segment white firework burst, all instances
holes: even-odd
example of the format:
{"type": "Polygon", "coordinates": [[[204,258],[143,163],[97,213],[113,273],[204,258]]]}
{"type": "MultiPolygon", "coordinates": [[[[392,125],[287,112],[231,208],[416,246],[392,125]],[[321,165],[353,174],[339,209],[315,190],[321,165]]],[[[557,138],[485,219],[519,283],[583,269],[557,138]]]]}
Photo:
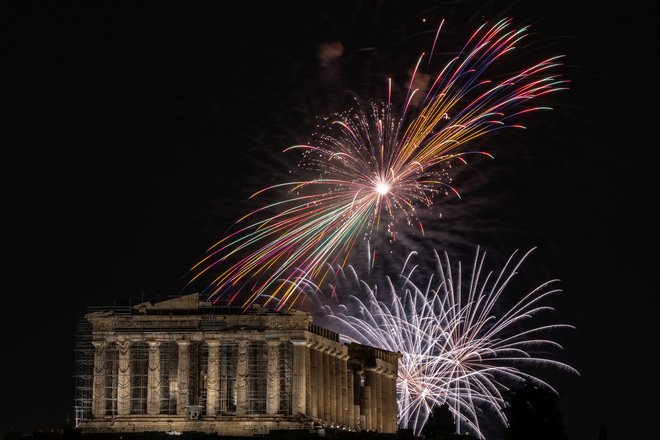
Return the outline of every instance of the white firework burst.
{"type": "Polygon", "coordinates": [[[517,258],[518,250],[512,254],[499,272],[484,270],[485,253],[477,249],[473,266],[466,270],[459,261],[453,270],[448,255],[435,253],[436,269],[421,288],[412,281],[417,267],[406,268],[415,252],[410,254],[401,272],[401,287],[397,289],[391,279],[387,277],[387,288],[380,291],[360,279],[352,266],[338,268],[335,282],[330,284],[332,294],[326,295],[316,286],[308,284],[314,304],[310,309],[322,324],[340,333],[345,340],[401,353],[397,384],[399,426],[420,433],[434,406],[447,404],[454,416],[457,432],[469,431],[483,439],[482,423],[486,414],[493,414],[502,424],[506,424],[503,392],[511,386],[527,380],[545,388],[556,391],[548,382],[528,371],[534,367],[554,367],[578,374],[573,367],[549,357],[552,350],[562,349],[561,345],[546,336],[549,331],[574,327],[568,324],[548,323],[539,316],[555,310],[547,302],[549,296],[559,293],[558,280],[547,281],[516,299],[505,291],[532,250],[517,258]],[[504,305],[502,299],[505,295],[510,305],[504,305]],[[341,286],[352,285],[348,290],[341,286]]]}

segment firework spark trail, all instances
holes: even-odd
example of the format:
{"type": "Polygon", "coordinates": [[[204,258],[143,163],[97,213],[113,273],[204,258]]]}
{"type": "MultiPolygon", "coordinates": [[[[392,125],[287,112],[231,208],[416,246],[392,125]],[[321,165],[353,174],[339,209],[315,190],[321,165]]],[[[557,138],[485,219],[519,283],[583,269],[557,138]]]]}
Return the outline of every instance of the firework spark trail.
{"type": "Polygon", "coordinates": [[[260,215],[271,216],[252,222],[217,242],[191,270],[191,283],[206,274],[219,270],[205,292],[213,301],[231,295],[230,301],[239,300],[245,308],[261,297],[267,303],[276,298],[279,307],[292,307],[300,298],[294,282],[300,270],[318,283],[327,275],[325,263],[345,265],[357,240],[370,240],[381,231],[392,241],[396,240],[398,222],[417,228],[424,234],[424,228],[417,209],[431,207],[438,195],[460,194],[452,186],[448,169],[455,163],[466,163],[468,155],[489,153],[468,150],[463,147],[486,134],[506,127],[525,128],[509,121],[513,117],[527,112],[550,109],[542,106],[524,106],[528,101],[545,94],[565,89],[568,81],[545,72],[559,65],[556,57],[549,58],[504,79],[493,82],[485,77],[488,68],[501,57],[511,52],[526,35],[526,28],[510,30],[511,20],[505,18],[490,27],[482,26],[473,34],[460,54],[448,62],[435,78],[416,114],[409,117],[410,102],[417,90],[409,90],[400,116],[391,103],[357,103],[354,108],[339,114],[316,134],[314,143],[289,147],[283,151],[302,151],[301,174],[311,172],[316,177],[271,186],[256,192],[251,198],[276,189],[289,189],[291,196],[253,211],[239,220],[239,225],[260,215]]]}
{"type": "Polygon", "coordinates": [[[520,298],[511,306],[502,310],[501,297],[532,249],[516,260],[517,251],[512,254],[499,273],[484,270],[485,253],[477,249],[472,269],[464,270],[460,261],[453,272],[447,253],[442,258],[436,253],[437,269],[422,287],[412,282],[417,265],[406,273],[407,260],[401,273],[402,286],[397,289],[389,278],[384,293],[359,279],[352,266],[338,269],[334,284],[330,284],[331,295],[322,294],[323,289],[305,279],[303,285],[315,302],[311,309],[319,323],[341,334],[342,339],[400,353],[397,387],[399,427],[412,429],[419,434],[434,406],[447,403],[454,416],[458,433],[467,430],[484,439],[479,417],[487,409],[505,424],[503,390],[527,379],[547,389],[554,390],[546,381],[521,369],[527,367],[553,367],[577,373],[571,366],[547,357],[549,350],[562,348],[558,343],[544,336],[549,331],[574,327],[566,324],[538,322],[538,315],[555,310],[544,302],[561,290],[555,287],[558,280],[545,282],[520,298]]]}

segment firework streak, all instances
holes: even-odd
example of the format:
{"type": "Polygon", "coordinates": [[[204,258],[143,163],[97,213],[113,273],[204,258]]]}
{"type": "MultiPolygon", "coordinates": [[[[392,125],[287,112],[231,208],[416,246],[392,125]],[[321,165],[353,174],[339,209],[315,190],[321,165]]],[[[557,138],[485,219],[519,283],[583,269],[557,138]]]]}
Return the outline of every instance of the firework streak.
{"type": "Polygon", "coordinates": [[[554,310],[545,303],[549,296],[561,292],[556,286],[557,280],[545,282],[507,306],[500,299],[531,250],[517,260],[515,251],[498,274],[484,270],[485,253],[477,251],[472,268],[464,271],[459,261],[453,273],[447,253],[442,260],[436,252],[437,269],[423,287],[417,287],[411,279],[416,267],[406,273],[405,264],[401,274],[401,287],[397,289],[389,279],[385,292],[379,292],[359,279],[352,266],[342,269],[331,288],[334,295],[322,295],[320,288],[306,281],[305,288],[313,292],[315,314],[323,325],[336,331],[346,340],[400,353],[397,386],[399,427],[412,429],[419,434],[434,406],[447,404],[455,418],[457,432],[469,431],[484,439],[479,420],[479,414],[489,417],[492,413],[505,424],[503,391],[511,385],[530,379],[535,384],[554,391],[547,382],[518,368],[555,367],[577,373],[572,367],[546,357],[551,349],[562,349],[559,344],[541,336],[552,330],[574,327],[564,324],[538,322],[539,316],[554,310]]]}
{"type": "Polygon", "coordinates": [[[530,105],[530,101],[542,95],[565,89],[568,81],[548,72],[558,65],[556,57],[546,59],[519,72],[494,81],[485,78],[486,72],[495,61],[512,52],[516,44],[526,37],[526,28],[511,30],[508,18],[490,26],[482,25],[470,38],[463,49],[437,73],[420,106],[410,106],[419,90],[411,89],[424,54],[418,60],[401,110],[395,111],[392,102],[362,104],[333,118],[310,145],[295,145],[283,151],[302,151],[301,174],[312,172],[314,176],[271,186],[256,192],[251,198],[276,189],[290,190],[286,198],[263,206],[237,220],[236,231],[219,240],[191,270],[191,283],[206,273],[215,276],[205,293],[213,300],[237,301],[246,307],[258,300],[265,304],[275,299],[278,307],[291,308],[300,298],[296,284],[302,274],[319,283],[327,274],[326,263],[344,265],[358,240],[371,240],[378,232],[395,242],[398,222],[412,226],[424,233],[422,221],[416,214],[416,209],[432,206],[438,195],[460,194],[452,187],[447,170],[454,163],[465,163],[469,155],[489,153],[465,149],[473,140],[506,127],[525,128],[511,120],[519,114],[551,108],[530,105]],[[416,107],[413,117],[407,113],[416,107]]]}

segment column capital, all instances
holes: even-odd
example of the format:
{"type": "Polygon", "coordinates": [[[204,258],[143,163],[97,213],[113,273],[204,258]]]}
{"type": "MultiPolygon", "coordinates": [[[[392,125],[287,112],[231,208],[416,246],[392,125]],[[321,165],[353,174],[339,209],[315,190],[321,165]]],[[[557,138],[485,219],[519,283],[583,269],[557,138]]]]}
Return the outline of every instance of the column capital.
{"type": "Polygon", "coordinates": [[[206,339],[205,342],[209,347],[218,347],[221,345],[221,341],[220,340],[212,339],[206,339]]]}
{"type": "Polygon", "coordinates": [[[191,342],[190,340],[176,340],[176,343],[180,346],[189,346],[191,342]]]}
{"type": "Polygon", "coordinates": [[[152,340],[153,341],[147,341],[147,343],[149,347],[150,350],[154,350],[158,349],[161,343],[160,341],[156,341],[152,340]]]}
{"type": "Polygon", "coordinates": [[[308,347],[315,345],[304,339],[291,339],[289,342],[295,346],[299,346],[304,345],[308,347]]]}
{"type": "Polygon", "coordinates": [[[313,348],[318,351],[325,353],[329,353],[332,349],[324,343],[322,342],[316,342],[313,344],[313,348]]]}
{"type": "Polygon", "coordinates": [[[117,343],[116,344],[121,355],[127,353],[130,348],[131,342],[132,341],[126,340],[119,340],[115,342],[117,343]]]}
{"type": "Polygon", "coordinates": [[[102,350],[106,348],[108,344],[109,343],[105,340],[95,340],[97,341],[92,341],[92,345],[98,350],[102,350]]]}
{"type": "Polygon", "coordinates": [[[394,372],[390,371],[385,371],[384,376],[385,376],[392,379],[396,379],[398,378],[398,374],[394,372]]]}

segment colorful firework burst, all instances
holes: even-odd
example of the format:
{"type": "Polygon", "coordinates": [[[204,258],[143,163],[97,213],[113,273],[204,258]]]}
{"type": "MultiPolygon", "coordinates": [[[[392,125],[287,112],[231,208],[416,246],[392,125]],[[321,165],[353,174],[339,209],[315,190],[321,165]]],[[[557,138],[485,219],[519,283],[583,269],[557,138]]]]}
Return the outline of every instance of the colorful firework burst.
{"type": "Polygon", "coordinates": [[[536,367],[555,367],[577,373],[570,365],[546,357],[552,349],[562,349],[561,345],[544,335],[556,329],[575,328],[570,325],[543,321],[540,316],[554,310],[547,302],[548,297],[562,291],[556,287],[558,279],[545,282],[514,301],[511,306],[502,305],[503,294],[532,250],[517,259],[514,251],[499,273],[484,270],[485,253],[477,250],[472,268],[465,271],[460,262],[453,270],[446,252],[443,259],[436,253],[437,269],[420,288],[412,281],[416,266],[406,274],[405,264],[401,274],[402,285],[398,290],[388,277],[385,292],[380,292],[359,279],[351,265],[347,266],[348,271],[338,268],[335,283],[330,286],[332,293],[326,296],[316,285],[303,280],[306,289],[315,302],[311,310],[321,324],[341,334],[344,340],[372,346],[402,354],[399,364],[397,384],[399,427],[412,429],[419,435],[434,406],[447,404],[455,419],[457,432],[469,431],[481,438],[485,438],[482,429],[483,414],[492,413],[505,424],[503,391],[526,380],[555,392],[546,381],[524,370],[536,367]]]}
{"type": "MultiPolygon", "coordinates": [[[[424,234],[423,220],[418,217],[418,209],[431,207],[440,194],[460,194],[451,185],[450,167],[456,163],[467,163],[466,158],[472,154],[491,154],[466,148],[476,139],[505,127],[524,128],[513,120],[521,114],[549,108],[531,105],[531,101],[543,95],[564,89],[568,81],[548,72],[559,64],[554,56],[496,81],[485,76],[494,62],[513,51],[518,43],[526,37],[526,28],[513,29],[508,18],[489,26],[483,25],[474,32],[462,50],[439,71],[418,106],[411,104],[421,92],[413,88],[424,53],[420,58],[412,73],[407,95],[398,111],[392,102],[360,104],[329,119],[310,144],[289,147],[283,151],[302,151],[302,161],[299,171],[300,179],[271,186],[256,192],[252,197],[278,189],[287,189],[290,193],[284,199],[269,203],[237,220],[237,230],[218,241],[192,269],[191,282],[218,269],[206,292],[212,300],[239,301],[246,307],[258,300],[266,304],[276,299],[279,307],[292,307],[300,298],[296,283],[301,273],[318,282],[327,276],[326,263],[345,265],[356,243],[372,240],[377,233],[395,242],[399,224],[411,225],[424,234]],[[301,177],[312,171],[313,178],[301,177]],[[413,107],[417,108],[413,116],[408,113],[413,107]]],[[[434,50],[441,25],[432,46],[434,50]]]]}

